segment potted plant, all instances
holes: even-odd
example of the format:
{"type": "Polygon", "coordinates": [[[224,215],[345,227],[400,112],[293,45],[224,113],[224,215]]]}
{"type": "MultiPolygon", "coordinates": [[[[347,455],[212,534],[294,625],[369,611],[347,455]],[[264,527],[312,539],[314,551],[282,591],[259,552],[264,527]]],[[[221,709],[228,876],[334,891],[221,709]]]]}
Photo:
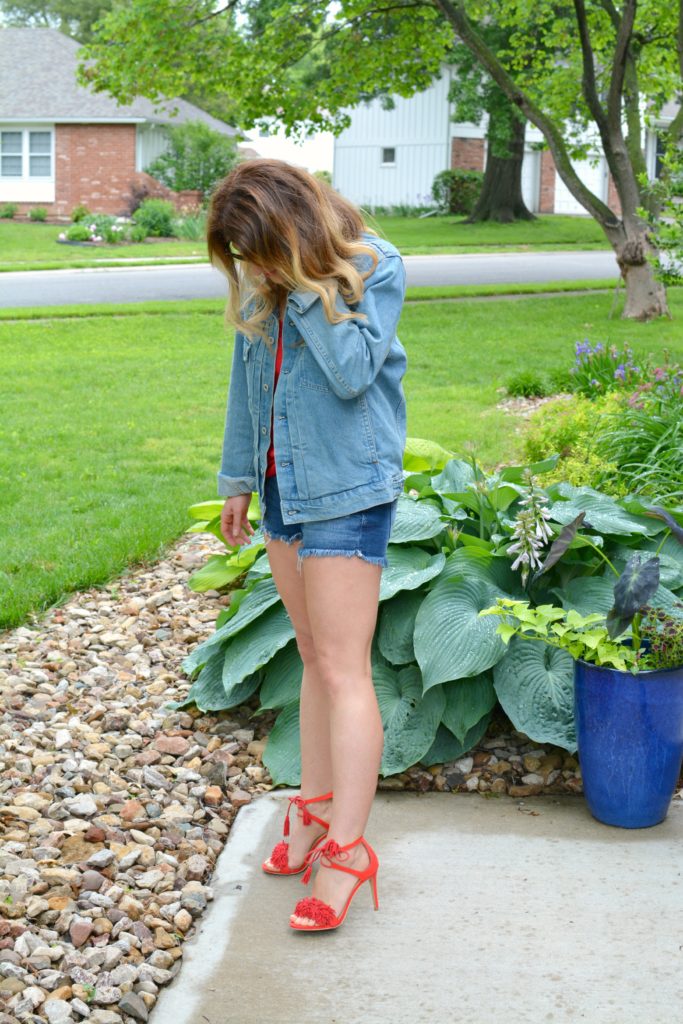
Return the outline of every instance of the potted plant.
{"type": "MultiPolygon", "coordinates": [[[[479,615],[499,614],[504,618],[497,630],[506,645],[515,636],[544,643],[567,652],[574,660],[574,710],[584,793],[591,814],[604,823],[630,829],[656,825],[666,817],[679,775],[683,758],[683,607],[679,602],[666,610],[650,605],[659,585],[660,561],[658,554],[644,561],[638,553],[630,558],[620,575],[615,571],[614,604],[609,612],[581,615],[578,611],[546,604],[533,607],[526,601],[498,598],[496,605],[484,609],[479,615]]],[[[536,576],[541,575],[564,554],[584,518],[579,516],[561,532],[536,576]]],[[[672,535],[683,544],[683,529],[664,509],[652,509],[650,513],[666,520],[672,535]]]]}

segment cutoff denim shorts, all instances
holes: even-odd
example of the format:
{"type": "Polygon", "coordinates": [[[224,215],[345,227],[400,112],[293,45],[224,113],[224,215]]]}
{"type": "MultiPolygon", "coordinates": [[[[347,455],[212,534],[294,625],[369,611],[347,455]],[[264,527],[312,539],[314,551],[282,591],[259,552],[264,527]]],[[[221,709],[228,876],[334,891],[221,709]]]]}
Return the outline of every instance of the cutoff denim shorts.
{"type": "Polygon", "coordinates": [[[285,541],[288,545],[298,540],[302,541],[298,551],[297,570],[300,574],[302,558],[312,556],[357,556],[366,561],[384,567],[388,566],[386,552],[397,509],[398,499],[343,516],[310,522],[283,523],[277,477],[273,475],[265,478],[265,499],[266,511],[261,524],[266,543],[272,539],[285,541]]]}

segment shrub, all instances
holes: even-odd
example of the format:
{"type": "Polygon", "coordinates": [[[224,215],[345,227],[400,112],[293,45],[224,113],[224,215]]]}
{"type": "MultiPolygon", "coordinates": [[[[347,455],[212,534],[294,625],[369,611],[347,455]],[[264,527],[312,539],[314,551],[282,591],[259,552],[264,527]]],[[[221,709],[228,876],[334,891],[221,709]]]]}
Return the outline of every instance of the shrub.
{"type": "Polygon", "coordinates": [[[206,226],[207,218],[204,212],[187,215],[175,221],[174,226],[174,232],[177,237],[185,240],[194,241],[200,241],[205,239],[206,235],[206,226]]]}
{"type": "Polygon", "coordinates": [[[152,198],[146,198],[135,213],[135,224],[140,225],[146,229],[146,236],[159,237],[172,237],[174,232],[175,209],[172,203],[167,200],[152,198]]]}
{"type": "Polygon", "coordinates": [[[33,207],[29,212],[29,219],[33,222],[45,222],[47,217],[47,210],[43,207],[33,207]]]}
{"type": "Polygon", "coordinates": [[[88,226],[81,222],[70,225],[65,234],[66,239],[70,241],[91,241],[91,232],[88,226]]]}
{"type": "Polygon", "coordinates": [[[324,182],[329,185],[332,185],[332,173],[328,170],[318,170],[313,172],[313,176],[319,180],[324,182]]]}
{"type": "Polygon", "coordinates": [[[452,215],[468,216],[473,210],[481,189],[483,181],[483,173],[476,171],[468,171],[453,169],[443,171],[436,175],[432,187],[432,195],[441,211],[452,215]]]}
{"type": "Polygon", "coordinates": [[[683,372],[676,366],[654,367],[651,380],[639,386],[630,397],[609,413],[596,441],[596,450],[599,456],[614,464],[616,473],[626,488],[660,503],[680,504],[683,499],[683,372]]]}
{"type": "Polygon", "coordinates": [[[71,211],[71,218],[72,222],[77,223],[82,221],[91,216],[89,209],[84,204],[79,204],[71,211]]]}
{"type": "Polygon", "coordinates": [[[168,149],[147,167],[148,173],[176,192],[187,190],[199,190],[203,198],[207,198],[218,181],[225,177],[238,161],[238,153],[235,139],[213,130],[202,122],[196,121],[168,128],[168,149]]]}
{"type": "Polygon", "coordinates": [[[130,240],[137,243],[144,242],[147,237],[148,232],[145,226],[141,224],[134,224],[130,230],[130,240]]]}
{"type": "Polygon", "coordinates": [[[0,218],[5,219],[13,219],[18,209],[17,203],[4,203],[0,208],[0,218]]]}
{"type": "Polygon", "coordinates": [[[514,397],[544,397],[552,393],[548,379],[533,370],[525,370],[519,372],[508,379],[505,385],[507,392],[514,397]]]}
{"type": "Polygon", "coordinates": [[[625,494],[627,489],[617,474],[617,466],[596,451],[596,440],[607,421],[608,413],[620,405],[621,399],[616,395],[609,395],[592,401],[580,394],[568,399],[560,399],[547,403],[531,415],[525,427],[524,444],[524,456],[531,462],[538,462],[554,455],[560,456],[557,468],[546,477],[549,483],[564,481],[575,486],[599,487],[606,493],[619,496],[625,494]]]}

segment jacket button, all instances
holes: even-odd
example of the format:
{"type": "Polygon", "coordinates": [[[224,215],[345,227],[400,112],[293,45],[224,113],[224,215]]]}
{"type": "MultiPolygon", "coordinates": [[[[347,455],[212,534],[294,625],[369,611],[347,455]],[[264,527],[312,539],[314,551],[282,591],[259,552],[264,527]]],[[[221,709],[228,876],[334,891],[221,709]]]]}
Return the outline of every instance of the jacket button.
{"type": "Polygon", "coordinates": [[[298,510],[289,510],[288,513],[288,515],[292,515],[297,514],[298,510]]]}
{"type": "Polygon", "coordinates": [[[261,430],[261,431],[264,436],[267,432],[267,428],[266,427],[262,427],[261,430]]]}
{"type": "Polygon", "coordinates": [[[263,386],[263,390],[267,392],[269,390],[269,386],[266,382],[263,386]]]}

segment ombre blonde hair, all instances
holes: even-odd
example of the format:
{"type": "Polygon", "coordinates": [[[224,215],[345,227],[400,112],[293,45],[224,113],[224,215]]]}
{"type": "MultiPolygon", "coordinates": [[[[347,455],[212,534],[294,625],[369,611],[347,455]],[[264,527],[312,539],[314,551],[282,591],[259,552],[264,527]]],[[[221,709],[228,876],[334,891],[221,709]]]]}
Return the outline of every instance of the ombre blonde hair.
{"type": "Polygon", "coordinates": [[[335,307],[338,294],[350,308],[360,301],[364,292],[364,281],[375,269],[378,257],[374,250],[360,240],[361,231],[376,234],[367,227],[358,209],[329,186],[306,171],[279,160],[259,158],[240,163],[213,191],[208,217],[207,238],[210,261],[225,270],[230,284],[226,319],[250,338],[261,336],[272,346],[265,324],[292,290],[299,289],[318,293],[328,321],[335,324],[362,314],[340,311],[335,307]],[[260,275],[251,276],[249,269],[251,263],[278,274],[283,283],[275,283],[260,275]],[[365,254],[373,260],[370,269],[361,273],[352,260],[365,254]],[[239,253],[242,259],[233,258],[231,247],[239,253]]]}

